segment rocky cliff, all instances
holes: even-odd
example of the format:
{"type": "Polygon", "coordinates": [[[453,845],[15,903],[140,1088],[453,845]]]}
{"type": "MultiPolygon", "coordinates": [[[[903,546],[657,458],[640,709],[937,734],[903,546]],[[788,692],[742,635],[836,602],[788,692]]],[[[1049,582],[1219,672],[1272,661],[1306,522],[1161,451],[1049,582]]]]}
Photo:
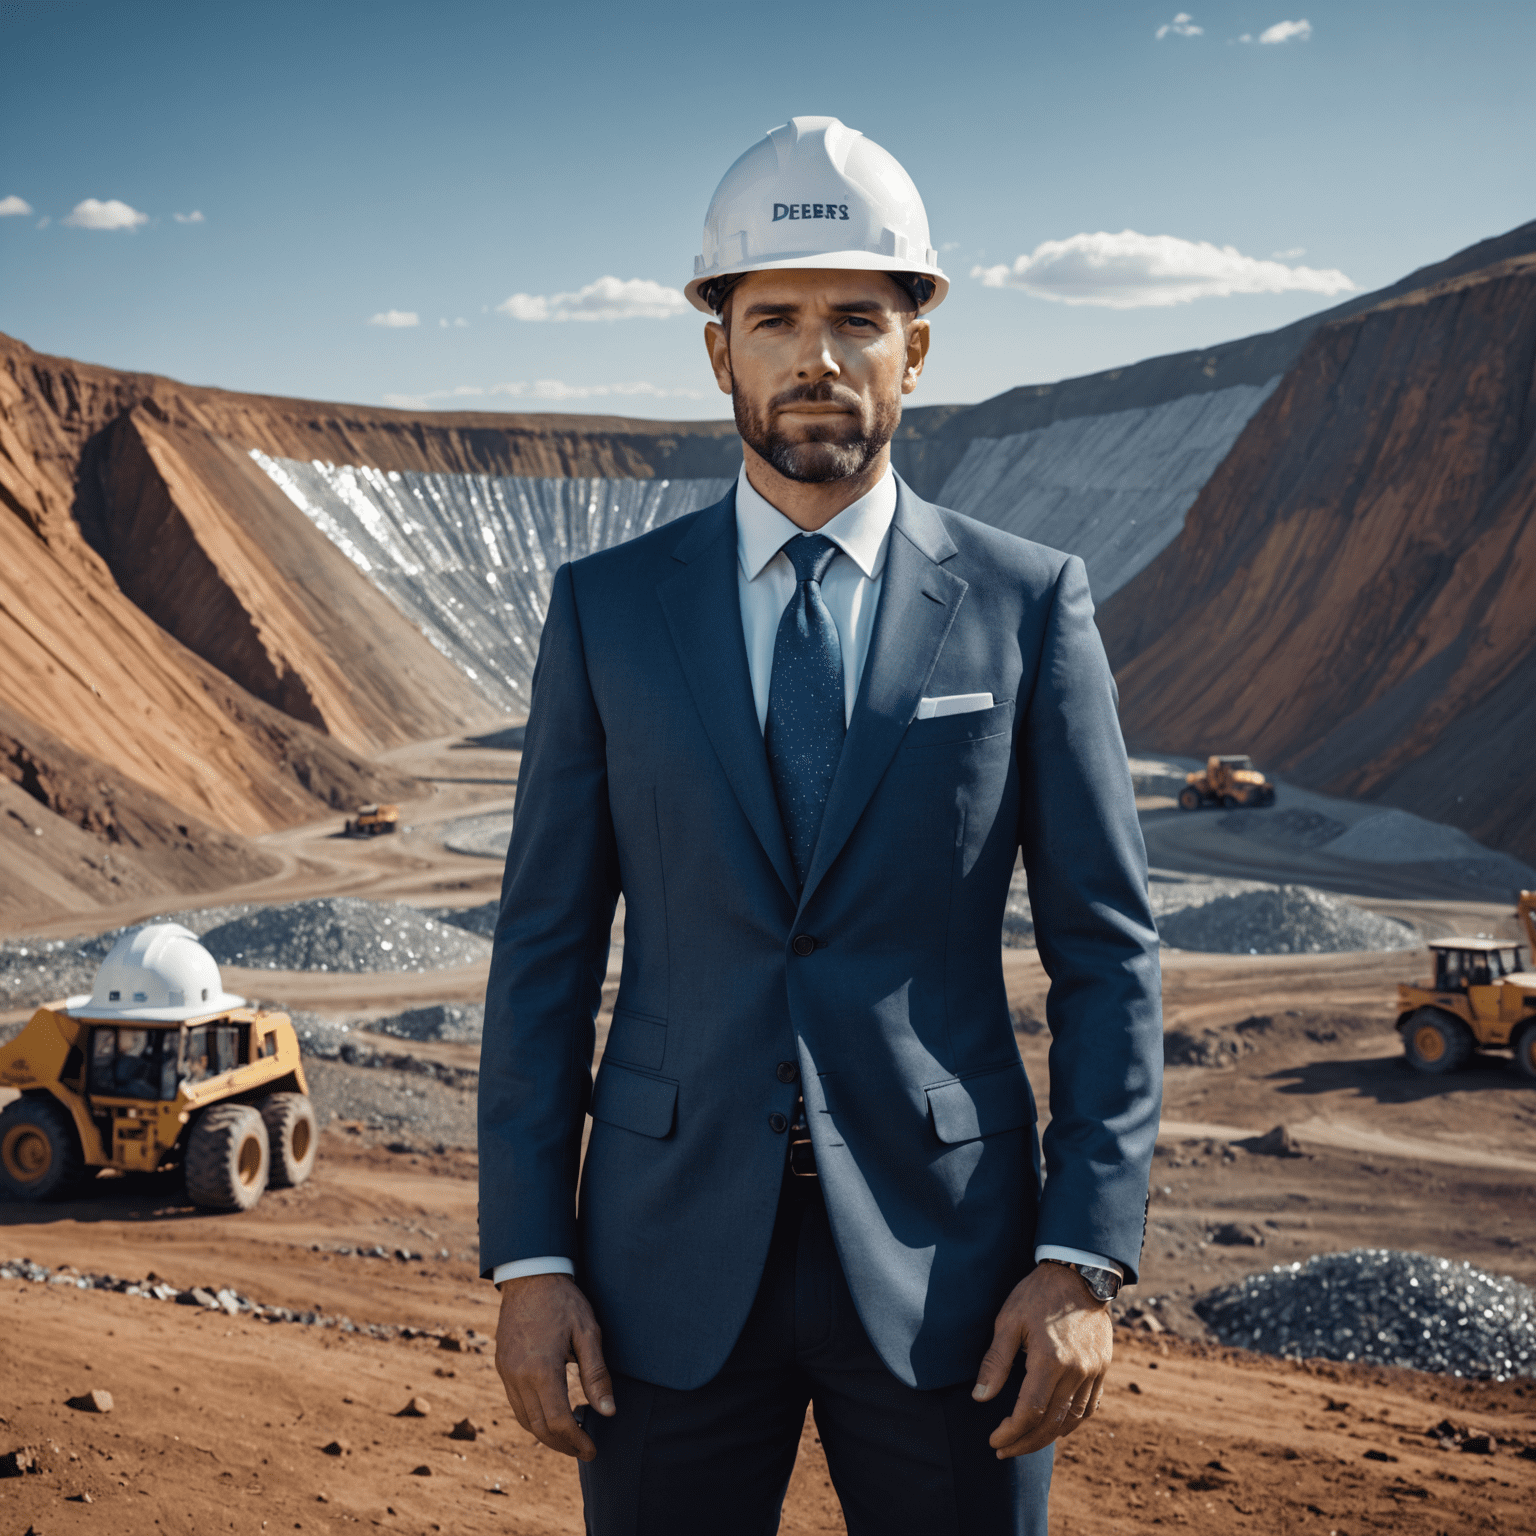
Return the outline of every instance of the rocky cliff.
{"type": "Polygon", "coordinates": [[[1200,493],[1176,541],[1102,608],[1100,622],[1120,682],[1125,729],[1133,743],[1170,750],[1243,750],[1311,787],[1373,799],[1459,826],[1493,847],[1536,860],[1536,797],[1532,797],[1531,743],[1536,737],[1536,256],[1521,256],[1405,294],[1320,328],[1200,493]]]}

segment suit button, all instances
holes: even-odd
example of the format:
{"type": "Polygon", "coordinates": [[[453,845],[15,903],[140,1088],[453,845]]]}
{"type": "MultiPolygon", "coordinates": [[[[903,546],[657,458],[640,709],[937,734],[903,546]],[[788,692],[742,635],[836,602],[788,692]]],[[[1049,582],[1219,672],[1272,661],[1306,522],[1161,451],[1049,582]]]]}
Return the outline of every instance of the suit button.
{"type": "Polygon", "coordinates": [[[781,1135],[787,1131],[789,1124],[787,1117],[779,1112],[772,1112],[767,1119],[772,1131],[781,1135]]]}
{"type": "Polygon", "coordinates": [[[791,945],[792,950],[795,955],[802,958],[810,956],[816,950],[817,942],[813,936],[806,934],[798,934],[793,939],[791,945]]]}
{"type": "Polygon", "coordinates": [[[786,1084],[796,1082],[798,1075],[797,1065],[791,1061],[784,1061],[779,1063],[776,1069],[776,1075],[779,1081],[786,1084]]]}

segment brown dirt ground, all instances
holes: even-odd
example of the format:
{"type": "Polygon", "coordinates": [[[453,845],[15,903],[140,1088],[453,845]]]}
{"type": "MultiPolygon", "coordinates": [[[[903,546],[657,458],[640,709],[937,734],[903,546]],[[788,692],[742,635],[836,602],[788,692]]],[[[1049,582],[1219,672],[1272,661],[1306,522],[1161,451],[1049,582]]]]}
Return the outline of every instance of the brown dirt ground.
{"type": "MultiPolygon", "coordinates": [[[[1191,1295],[1270,1264],[1361,1245],[1424,1249],[1536,1283],[1536,1094],[1498,1057],[1444,1081],[1411,1075],[1390,1026],[1393,984],[1424,969],[1424,954],[1232,958],[1167,952],[1164,999],[1170,1028],[1240,1044],[1227,1068],[1170,1068],[1142,1285],[1175,1334],[1123,1331],[1102,1417],[1061,1448],[1052,1528],[1092,1536],[1167,1524],[1199,1532],[1532,1531],[1536,1468],[1516,1447],[1536,1444],[1536,1382],[1474,1385],[1413,1373],[1318,1364],[1304,1368],[1211,1345],[1187,1303],[1191,1295]],[[1505,1441],[1491,1458],[1444,1451],[1422,1432],[1446,1416],[1505,1441]],[[1305,1155],[1277,1160],[1229,1145],[1282,1122],[1305,1155]],[[1222,1221],[1252,1226],[1263,1247],[1216,1247],[1209,1232],[1222,1221]]],[[[315,1179],[240,1216],[204,1216],[182,1205],[173,1179],[103,1180],[86,1199],[39,1209],[0,1207],[0,1256],[186,1284],[230,1285],[262,1302],[438,1331],[457,1329],[468,1350],[242,1319],[97,1292],[6,1281],[0,1450],[42,1446],[42,1473],[0,1483],[0,1536],[109,1530],[128,1536],[263,1529],[574,1533],[582,1529],[575,1470],[516,1429],[482,1344],[494,1325],[494,1292],[476,1276],[474,1154],[391,1153],[360,1126],[328,1127],[315,1179]],[[107,1418],[69,1409],[65,1400],[100,1385],[117,1399],[107,1418]],[[378,1244],[428,1255],[410,1263],[334,1253],[378,1244]],[[474,1444],[445,1437],[467,1415],[487,1430],[474,1444]],[[433,1404],[426,1420],[393,1416],[416,1393],[433,1404]],[[319,1450],[335,1437],[351,1444],[339,1459],[319,1450]]],[[[499,865],[442,851],[442,822],[511,803],[516,757],[437,743],[391,755],[392,764],[436,782],[434,794],[405,808],[413,831],[377,844],[342,841],[333,821],[260,840],[283,864],[279,875],[206,898],[282,900],[335,892],[469,905],[496,893],[499,865]]],[[[311,978],[252,971],[241,984],[297,1006],[376,1009],[415,995],[416,977],[311,978]]],[[[844,1529],[810,1421],[784,1515],[786,1533],[844,1529]]],[[[1033,951],[1008,951],[1004,961],[1023,1055],[1038,1086],[1047,1084],[1046,1037],[1027,1022],[1042,1017],[1046,981],[1033,951]]],[[[1477,932],[1499,914],[1471,904],[1438,903],[1435,921],[1477,932]]],[[[474,997],[483,974],[437,977],[437,992],[474,997]]],[[[473,1065],[471,1047],[409,1047],[457,1066],[473,1065]]],[[[118,923],[154,910],[148,899],[109,914],[118,923]]]]}

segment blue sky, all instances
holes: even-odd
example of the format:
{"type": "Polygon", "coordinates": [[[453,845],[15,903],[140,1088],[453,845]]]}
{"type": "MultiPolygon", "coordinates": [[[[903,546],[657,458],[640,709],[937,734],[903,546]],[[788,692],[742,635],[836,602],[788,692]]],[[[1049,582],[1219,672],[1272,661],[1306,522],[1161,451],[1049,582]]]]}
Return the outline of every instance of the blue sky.
{"type": "Polygon", "coordinates": [[[915,403],[980,400],[1018,384],[1065,377],[1278,326],[1534,217],[1536,4],[1184,0],[1191,7],[779,0],[775,6],[21,0],[0,7],[0,329],[50,353],[265,394],[507,410],[570,409],[657,418],[729,413],[705,369],[700,315],[587,322],[518,320],[496,308],[514,295],[574,294],[605,278],[678,290],[689,277],[710,192],[730,162],[770,127],[804,112],[837,115],[896,154],[923,192],[952,295],[936,315],[932,361],[915,403]],[[1194,253],[1203,292],[1185,303],[1134,277],[1145,243],[1093,241],[1128,230],[1218,251],[1194,253]],[[1108,303],[1066,304],[1052,297],[1052,272],[1115,256],[1108,303]]]}

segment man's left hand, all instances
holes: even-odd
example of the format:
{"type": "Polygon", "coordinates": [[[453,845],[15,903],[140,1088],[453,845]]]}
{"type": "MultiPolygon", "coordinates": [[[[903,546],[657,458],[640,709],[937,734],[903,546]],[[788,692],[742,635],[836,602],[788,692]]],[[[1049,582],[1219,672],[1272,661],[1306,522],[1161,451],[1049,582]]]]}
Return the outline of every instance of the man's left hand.
{"type": "Polygon", "coordinates": [[[1113,1327],[1108,1304],[1095,1299],[1077,1273],[1059,1264],[1041,1263],[1016,1286],[999,1312],[992,1342],[983,1359],[972,1397],[985,1403],[1004,1387],[1020,1347],[1026,1351],[1026,1373],[1015,1408],[988,1440],[1001,1460],[1030,1453],[1073,1431],[1096,1412],[1113,1351],[1113,1327]]]}

